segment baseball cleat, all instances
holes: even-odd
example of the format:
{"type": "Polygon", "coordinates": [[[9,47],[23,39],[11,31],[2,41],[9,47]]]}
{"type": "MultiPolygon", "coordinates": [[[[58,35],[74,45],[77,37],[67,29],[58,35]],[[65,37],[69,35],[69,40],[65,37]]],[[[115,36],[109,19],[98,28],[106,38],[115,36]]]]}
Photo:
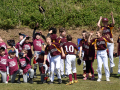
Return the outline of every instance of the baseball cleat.
{"type": "Polygon", "coordinates": [[[74,83],[78,83],[78,80],[74,80],[74,83]]]}
{"type": "Polygon", "coordinates": [[[110,81],[110,79],[108,78],[106,78],[106,81],[110,81]]]}
{"type": "Polygon", "coordinates": [[[71,81],[70,82],[65,85],[70,85],[74,83],[75,82],[71,81]]]}
{"type": "Polygon", "coordinates": [[[61,84],[62,82],[62,80],[60,79],[58,79],[58,83],[61,84]]]}
{"type": "Polygon", "coordinates": [[[53,84],[53,82],[51,81],[49,81],[48,84],[53,84]]]}
{"type": "Polygon", "coordinates": [[[96,80],[99,82],[102,80],[99,78],[96,80]]]}

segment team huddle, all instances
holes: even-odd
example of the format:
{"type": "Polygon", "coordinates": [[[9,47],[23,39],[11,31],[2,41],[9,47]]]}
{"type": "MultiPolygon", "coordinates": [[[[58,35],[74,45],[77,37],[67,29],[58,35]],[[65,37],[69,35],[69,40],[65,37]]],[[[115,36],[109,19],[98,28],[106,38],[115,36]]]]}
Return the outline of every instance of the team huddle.
{"type": "MultiPolygon", "coordinates": [[[[37,66],[39,66],[39,70],[41,78],[41,83],[46,83],[48,78],[51,80],[47,83],[49,84],[53,84],[55,75],[56,75],[58,79],[58,83],[60,84],[62,83],[62,79],[60,78],[64,78],[69,77],[69,82],[65,85],[70,85],[76,83],[78,83],[77,77],[76,62],[76,56],[79,56],[79,60],[82,60],[79,62],[83,62],[83,80],[88,80],[90,75],[91,79],[91,80],[95,80],[94,71],[92,65],[94,61],[95,57],[95,51],[97,51],[97,60],[98,66],[97,70],[98,74],[98,78],[97,81],[100,82],[102,78],[102,73],[101,71],[103,63],[106,77],[106,81],[110,81],[109,77],[111,72],[112,75],[113,71],[113,67],[115,66],[113,58],[113,53],[114,47],[112,30],[114,26],[115,22],[113,17],[113,13],[111,11],[112,23],[108,25],[108,19],[101,16],[99,21],[98,22],[98,29],[96,32],[96,38],[92,37],[94,33],[92,32],[88,32],[84,30],[82,32],[82,37],[83,37],[78,46],[72,42],[72,37],[73,36],[69,35],[66,36],[66,29],[64,28],[60,28],[59,31],[60,36],[59,37],[56,35],[57,31],[57,29],[52,27],[49,29],[49,33],[45,36],[40,32],[35,32],[38,27],[38,22],[36,25],[34,29],[31,43],[29,40],[31,37],[26,35],[22,33],[19,33],[19,41],[15,46],[15,41],[13,40],[8,40],[8,46],[6,44],[2,39],[0,36],[0,74],[2,75],[1,80],[4,83],[8,83],[9,79],[9,76],[11,76],[11,83],[14,83],[17,76],[18,74],[18,78],[17,83],[21,83],[21,78],[23,78],[23,82],[26,83],[28,82],[32,84],[33,82],[33,78],[36,78],[36,74],[37,66]],[[109,71],[108,62],[107,47],[109,51],[110,67],[110,72],[109,71]],[[33,61],[34,67],[32,67],[31,63],[31,61],[33,57],[33,61]],[[13,48],[15,50],[9,50],[7,53],[7,49],[11,49],[13,48]],[[102,27],[100,23],[102,19],[102,23],[103,25],[102,27]],[[74,80],[72,80],[72,75],[73,73],[74,80]],[[34,51],[34,56],[31,52],[34,51]],[[45,41],[47,43],[44,43],[44,39],[45,41]],[[33,45],[33,50],[31,48],[33,45]],[[13,43],[9,43],[10,41],[13,43]],[[42,50],[44,47],[44,51],[42,50]],[[80,47],[80,49],[77,48],[80,47]]],[[[117,41],[118,45],[118,55],[120,55],[120,38],[119,36],[117,41]]],[[[118,72],[118,76],[120,76],[120,61],[119,59],[118,72]]]]}

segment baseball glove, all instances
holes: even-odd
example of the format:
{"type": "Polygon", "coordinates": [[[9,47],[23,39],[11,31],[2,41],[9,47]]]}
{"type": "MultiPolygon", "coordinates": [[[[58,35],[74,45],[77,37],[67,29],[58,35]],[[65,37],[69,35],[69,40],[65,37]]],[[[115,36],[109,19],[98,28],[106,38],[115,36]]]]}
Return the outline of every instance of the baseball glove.
{"type": "Polygon", "coordinates": [[[7,43],[8,45],[13,47],[14,45],[15,47],[15,40],[7,40],[7,43]]]}
{"type": "Polygon", "coordinates": [[[39,4],[39,11],[42,13],[46,12],[45,11],[45,9],[41,6],[39,4]]]}
{"type": "Polygon", "coordinates": [[[77,64],[80,65],[81,65],[82,60],[79,58],[77,60],[77,64]]]}

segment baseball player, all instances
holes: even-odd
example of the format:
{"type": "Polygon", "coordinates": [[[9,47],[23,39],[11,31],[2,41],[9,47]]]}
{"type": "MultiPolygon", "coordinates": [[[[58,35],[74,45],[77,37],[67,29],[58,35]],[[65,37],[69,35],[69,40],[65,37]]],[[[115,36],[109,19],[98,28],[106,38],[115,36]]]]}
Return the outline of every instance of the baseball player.
{"type": "Polygon", "coordinates": [[[20,41],[20,46],[21,44],[22,49],[24,49],[28,51],[27,55],[30,59],[30,66],[31,64],[31,60],[33,55],[32,54],[31,46],[33,45],[33,42],[29,42],[29,38],[31,37],[27,36],[25,38],[20,41]]]}
{"type": "Polygon", "coordinates": [[[92,76],[91,80],[94,80],[94,71],[92,65],[92,64],[94,60],[95,50],[94,45],[92,45],[89,43],[88,42],[89,33],[87,32],[86,31],[85,37],[85,41],[83,45],[82,46],[83,52],[84,50],[84,55],[83,60],[85,61],[86,65],[86,76],[82,79],[84,80],[88,79],[89,75],[89,70],[91,72],[92,76]]]}
{"type": "Polygon", "coordinates": [[[77,83],[78,82],[76,72],[77,72],[76,69],[76,64],[75,60],[76,60],[75,50],[79,51],[78,50],[77,44],[76,46],[73,42],[72,44],[72,39],[71,35],[67,35],[67,41],[69,41],[63,44],[63,49],[66,55],[66,69],[68,70],[66,70],[69,76],[69,83],[65,84],[68,85],[70,85],[74,83],[77,83]],[[73,72],[74,78],[74,82],[72,79],[72,72],[73,72]],[[72,71],[71,73],[71,68],[72,70],[72,71]]]}
{"type": "Polygon", "coordinates": [[[60,85],[62,82],[60,72],[60,65],[61,53],[61,51],[63,56],[63,50],[61,46],[57,43],[52,42],[51,38],[48,36],[47,38],[46,36],[46,41],[47,45],[45,49],[44,62],[43,64],[47,63],[46,62],[47,56],[49,52],[51,56],[50,65],[50,72],[51,70],[50,77],[50,82],[47,84],[53,84],[54,78],[54,74],[55,68],[57,72],[58,82],[60,85]]]}
{"type": "Polygon", "coordinates": [[[4,47],[0,47],[0,73],[2,77],[2,82],[5,83],[6,83],[6,72],[7,70],[6,69],[8,57],[9,56],[5,54],[5,48],[4,47]]]}
{"type": "MultiPolygon", "coordinates": [[[[79,58],[83,57],[82,58],[83,60],[84,54],[84,49],[82,48],[84,44],[85,40],[85,35],[87,31],[85,30],[83,30],[82,33],[82,39],[79,44],[80,49],[79,54],[79,58]]],[[[84,60],[83,61],[83,77],[86,77],[86,64],[84,60]]]]}
{"type": "MultiPolygon", "coordinates": [[[[66,35],[66,31],[65,28],[61,28],[59,29],[60,37],[57,38],[57,41],[60,44],[61,47],[63,44],[67,42],[67,40],[65,36],[66,35]]],[[[60,62],[61,65],[60,65],[61,76],[63,78],[66,77],[66,75],[68,75],[66,71],[66,66],[65,66],[65,72],[66,72],[66,75],[64,75],[64,59],[66,58],[61,56],[61,61],[60,62]]],[[[65,63],[66,63],[66,60],[65,60],[65,63]]],[[[65,65],[66,65],[66,64],[65,65]]]]}
{"type": "Polygon", "coordinates": [[[22,75],[23,71],[19,69],[18,68],[18,62],[17,64],[18,56],[18,51],[14,46],[12,47],[16,50],[9,50],[8,54],[9,54],[7,62],[7,76],[9,77],[10,74],[11,76],[11,83],[14,83],[16,76],[19,72],[20,75],[22,75]],[[16,53],[16,56],[13,55],[16,53]]]}
{"type": "Polygon", "coordinates": [[[110,75],[108,65],[108,60],[107,51],[106,53],[107,45],[106,47],[107,42],[112,43],[114,42],[110,39],[109,35],[102,36],[102,31],[100,30],[96,32],[96,34],[97,38],[93,39],[90,41],[91,37],[93,34],[94,33],[90,33],[90,35],[88,41],[90,43],[93,45],[95,44],[97,48],[97,55],[98,69],[98,77],[97,81],[100,82],[102,77],[102,71],[101,73],[102,66],[102,62],[104,64],[104,68],[106,76],[106,81],[110,81],[109,76],[110,78],[110,75]]]}
{"type": "Polygon", "coordinates": [[[41,81],[42,83],[46,83],[47,79],[48,79],[47,75],[48,67],[49,69],[49,64],[48,60],[46,60],[46,64],[44,66],[43,64],[44,60],[44,56],[45,52],[44,51],[40,51],[42,52],[39,52],[39,58],[35,61],[38,62],[39,66],[39,70],[41,74],[41,81]]]}
{"type": "Polygon", "coordinates": [[[34,71],[35,70],[31,69],[30,60],[28,56],[27,58],[27,50],[23,49],[20,54],[19,57],[20,57],[19,62],[20,66],[23,71],[23,79],[24,83],[27,83],[27,73],[30,73],[30,81],[29,81],[32,85],[33,81],[34,80],[32,80],[34,75],[34,71]]]}
{"type": "Polygon", "coordinates": [[[20,41],[26,36],[24,34],[20,33],[19,34],[19,42],[16,44],[15,48],[18,49],[19,54],[22,50],[22,46],[21,48],[20,41]]]}
{"type": "MultiPolygon", "coordinates": [[[[36,32],[36,30],[38,26],[38,23],[36,25],[33,32],[33,51],[34,51],[34,55],[38,56],[36,57],[36,61],[39,55],[38,52],[41,52],[42,49],[42,45],[44,46],[45,49],[45,44],[44,43],[40,36],[41,36],[41,33],[40,32],[36,32]],[[36,33],[35,32],[36,32],[36,33]]],[[[37,65],[38,65],[38,63],[34,64],[34,77],[36,77],[36,69],[37,69],[37,65]]]]}
{"type": "MultiPolygon", "coordinates": [[[[114,31],[112,31],[115,23],[113,15],[113,11],[112,13],[111,11],[112,23],[108,25],[108,19],[106,18],[102,18],[102,15],[100,18],[97,25],[98,25],[99,29],[100,27],[103,32],[103,34],[109,34],[110,36],[110,38],[113,42],[113,33],[112,32],[114,31]],[[101,20],[102,20],[103,26],[100,25],[101,20]]],[[[115,66],[113,56],[114,47],[114,43],[107,43],[107,47],[109,51],[110,67],[110,73],[113,73],[113,67],[115,66]]]]}
{"type": "Polygon", "coordinates": [[[117,76],[120,76],[120,34],[117,41],[118,45],[118,51],[119,59],[118,68],[118,72],[117,76]]]}

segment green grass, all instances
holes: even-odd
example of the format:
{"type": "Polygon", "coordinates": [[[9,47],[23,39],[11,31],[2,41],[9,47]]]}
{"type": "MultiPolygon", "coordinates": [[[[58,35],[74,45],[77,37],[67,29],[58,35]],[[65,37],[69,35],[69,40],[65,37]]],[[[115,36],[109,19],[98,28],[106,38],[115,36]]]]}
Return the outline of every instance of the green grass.
{"type": "Polygon", "coordinates": [[[96,28],[96,24],[98,21],[100,16],[107,17],[111,23],[111,19],[110,12],[113,11],[116,23],[115,27],[116,26],[118,28],[120,24],[120,9],[119,4],[120,6],[120,0],[0,0],[0,28],[6,29],[13,28],[17,26],[28,26],[32,28],[33,28],[36,22],[39,22],[40,24],[40,28],[45,29],[47,29],[52,26],[59,27],[61,26],[66,27],[81,27],[88,26],[86,27],[90,29],[94,29],[96,28]],[[39,4],[44,7],[45,11],[46,9],[45,16],[46,20],[44,22],[44,15],[39,12],[38,7],[39,4]]]}
{"type": "Polygon", "coordinates": [[[24,83],[19,84],[15,83],[15,84],[10,83],[6,84],[0,83],[0,90],[119,90],[120,86],[120,79],[117,77],[116,76],[118,68],[118,65],[119,59],[117,58],[114,59],[116,66],[114,68],[114,72],[110,78],[110,79],[112,81],[108,82],[105,81],[106,77],[105,79],[104,68],[102,72],[103,74],[102,80],[103,81],[99,82],[96,81],[97,79],[97,71],[96,73],[97,65],[97,60],[94,61],[93,65],[95,72],[95,79],[96,77],[95,81],[93,81],[89,80],[83,81],[82,78],[82,65],[80,66],[77,65],[77,76],[79,83],[74,83],[76,84],[66,86],[65,84],[68,82],[68,78],[63,79],[62,78],[63,82],[62,84],[57,84],[58,82],[57,83],[57,78],[55,78],[55,84],[50,85],[46,84],[41,84],[40,79],[39,72],[37,71],[38,76],[36,76],[38,77],[34,79],[34,84],[24,83]]]}

